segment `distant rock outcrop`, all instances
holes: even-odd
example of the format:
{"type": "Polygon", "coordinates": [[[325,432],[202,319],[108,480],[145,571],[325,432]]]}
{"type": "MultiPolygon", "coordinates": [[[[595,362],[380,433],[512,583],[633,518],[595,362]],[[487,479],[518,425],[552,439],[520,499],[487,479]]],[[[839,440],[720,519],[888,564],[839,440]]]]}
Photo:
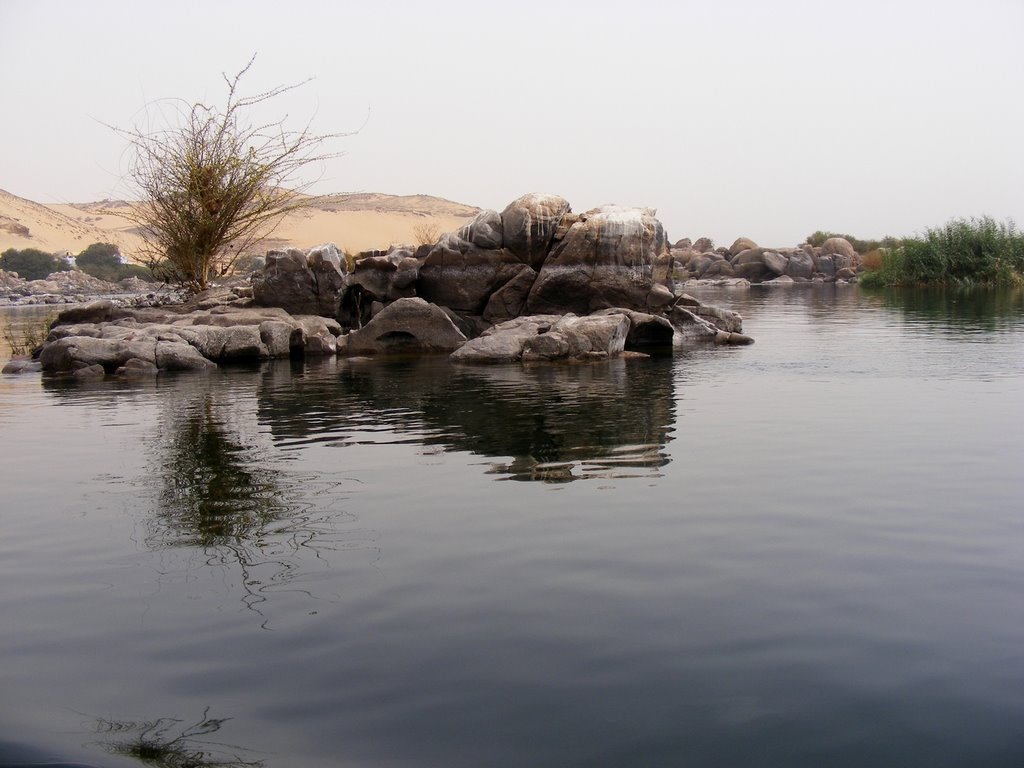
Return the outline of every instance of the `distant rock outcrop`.
{"type": "Polygon", "coordinates": [[[702,280],[720,280],[740,277],[754,283],[769,283],[787,285],[801,283],[846,282],[855,281],[862,268],[862,258],[845,238],[829,238],[819,248],[806,244],[796,248],[765,248],[756,246],[750,238],[738,238],[725,254],[714,253],[690,254],[674,254],[676,271],[685,279],[702,280]]]}

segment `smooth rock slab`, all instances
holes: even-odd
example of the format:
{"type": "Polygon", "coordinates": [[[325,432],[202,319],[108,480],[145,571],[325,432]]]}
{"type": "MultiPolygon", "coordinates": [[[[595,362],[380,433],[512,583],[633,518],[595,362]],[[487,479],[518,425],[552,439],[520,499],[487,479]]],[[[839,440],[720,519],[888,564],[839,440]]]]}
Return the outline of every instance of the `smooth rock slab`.
{"type": "Polygon", "coordinates": [[[356,355],[375,354],[452,352],[466,343],[466,338],[442,309],[419,298],[403,298],[394,302],[383,309],[365,326],[348,334],[344,350],[346,354],[356,355]]]}
{"type": "Polygon", "coordinates": [[[521,360],[524,346],[528,340],[547,331],[562,317],[558,315],[536,315],[519,317],[494,326],[486,331],[480,336],[467,342],[450,356],[451,361],[459,363],[494,364],[515,362],[521,360]]]}
{"type": "Polygon", "coordinates": [[[22,360],[18,359],[8,361],[3,367],[0,373],[8,375],[15,375],[38,372],[42,370],[42,366],[40,362],[35,360],[22,360]]]}
{"type": "Polygon", "coordinates": [[[156,340],[125,341],[118,339],[104,339],[88,337],[65,337],[45,345],[40,355],[40,361],[45,372],[69,372],[97,365],[112,373],[133,357],[156,363],[156,340]]]}

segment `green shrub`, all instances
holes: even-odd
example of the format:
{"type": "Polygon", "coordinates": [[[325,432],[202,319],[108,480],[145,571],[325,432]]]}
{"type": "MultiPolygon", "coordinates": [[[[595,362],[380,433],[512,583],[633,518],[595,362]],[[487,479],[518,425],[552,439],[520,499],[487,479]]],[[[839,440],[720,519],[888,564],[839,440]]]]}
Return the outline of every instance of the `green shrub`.
{"type": "Polygon", "coordinates": [[[926,230],[923,236],[904,239],[899,246],[882,252],[880,268],[865,273],[861,283],[869,286],[894,285],[1008,285],[1024,283],[1024,236],[1018,233],[1013,222],[1000,223],[988,216],[976,219],[954,219],[943,226],[926,230]]]}
{"type": "Polygon", "coordinates": [[[11,248],[0,254],[0,269],[10,272],[17,272],[20,277],[26,280],[32,280],[43,279],[54,272],[71,270],[71,266],[66,260],[34,248],[29,248],[21,250],[11,248]]]}
{"type": "Polygon", "coordinates": [[[118,246],[110,243],[92,243],[76,257],[76,264],[81,271],[89,275],[108,282],[116,282],[129,277],[137,277],[143,280],[150,281],[154,280],[152,273],[148,268],[137,265],[127,264],[123,262],[118,246]]]}

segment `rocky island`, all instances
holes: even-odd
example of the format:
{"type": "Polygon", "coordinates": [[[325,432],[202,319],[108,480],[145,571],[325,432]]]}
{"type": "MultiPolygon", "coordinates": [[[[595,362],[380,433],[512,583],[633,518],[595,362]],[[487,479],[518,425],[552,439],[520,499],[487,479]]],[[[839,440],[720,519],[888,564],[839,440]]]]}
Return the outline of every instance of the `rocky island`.
{"type": "Polygon", "coordinates": [[[252,275],[250,284],[211,290],[182,303],[162,306],[122,306],[108,299],[68,309],[58,316],[38,356],[42,370],[81,377],[213,369],[217,364],[304,355],[371,355],[444,353],[457,363],[500,363],[560,360],[598,360],[657,347],[680,347],[691,343],[748,344],[753,340],[742,334],[742,318],[735,312],[707,305],[682,291],[683,280],[718,278],[787,282],[855,279],[858,258],[845,241],[817,249],[769,250],[741,238],[731,249],[701,250],[702,242],[670,244],[654,209],[607,206],[576,214],[563,197],[528,193],[500,211],[482,211],[460,229],[420,247],[397,246],[346,259],[333,244],[268,252],[263,269],[252,275]]]}

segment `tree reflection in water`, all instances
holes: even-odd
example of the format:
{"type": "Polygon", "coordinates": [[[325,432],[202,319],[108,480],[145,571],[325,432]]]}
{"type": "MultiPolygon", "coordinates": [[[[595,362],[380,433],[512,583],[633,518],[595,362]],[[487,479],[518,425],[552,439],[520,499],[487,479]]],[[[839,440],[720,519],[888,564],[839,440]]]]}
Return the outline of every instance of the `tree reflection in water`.
{"type": "Polygon", "coordinates": [[[657,476],[670,459],[666,446],[671,439],[675,421],[675,381],[685,376],[670,356],[633,362],[621,359],[589,364],[454,366],[444,359],[426,357],[410,360],[344,361],[334,368],[308,365],[301,379],[282,363],[264,368],[257,413],[280,447],[286,450],[321,443],[338,445],[410,441],[422,443],[425,450],[466,451],[488,458],[488,473],[502,479],[563,483],[575,480],[657,476]]]}
{"type": "Polygon", "coordinates": [[[303,570],[315,561],[327,567],[326,553],[343,549],[375,549],[375,533],[348,528],[339,531],[339,523],[351,523],[355,516],[335,508],[345,500],[346,479],[331,479],[287,472],[275,466],[271,455],[251,436],[247,438],[240,409],[251,395],[227,394],[220,403],[208,386],[198,392],[189,387],[168,396],[168,409],[154,443],[152,474],[159,480],[154,486],[153,512],[145,518],[145,545],[152,549],[195,549],[202,566],[237,572],[244,606],[269,620],[262,610],[274,589],[287,588],[314,598],[312,593],[300,585],[303,570]]]}
{"type": "Polygon", "coordinates": [[[230,718],[210,718],[208,706],[197,721],[186,725],[184,720],[173,718],[161,718],[149,721],[123,721],[100,719],[96,721],[95,732],[101,736],[100,745],[107,753],[134,758],[147,765],[165,768],[259,768],[265,764],[262,760],[247,760],[239,755],[247,751],[236,746],[210,741],[207,737],[219,731],[230,718]]]}

